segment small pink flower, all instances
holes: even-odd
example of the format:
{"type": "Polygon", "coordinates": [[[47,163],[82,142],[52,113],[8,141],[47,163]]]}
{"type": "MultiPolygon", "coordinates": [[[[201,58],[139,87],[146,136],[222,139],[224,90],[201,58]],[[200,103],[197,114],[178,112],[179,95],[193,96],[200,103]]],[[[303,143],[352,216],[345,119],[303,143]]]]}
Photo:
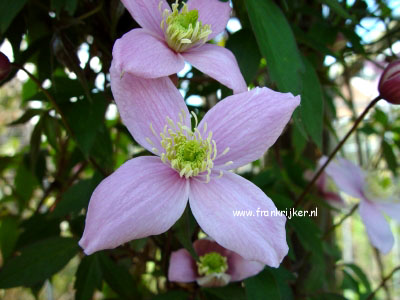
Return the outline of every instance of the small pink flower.
{"type": "Polygon", "coordinates": [[[9,74],[11,70],[11,65],[9,60],[1,51],[0,54],[0,81],[1,81],[6,78],[9,74]]]}
{"type": "MultiPolygon", "coordinates": [[[[315,184],[317,188],[320,197],[327,201],[332,207],[337,208],[342,208],[346,206],[346,204],[343,199],[337,192],[337,189],[333,182],[331,182],[331,179],[325,174],[327,173],[322,173],[317,180],[315,184]]],[[[310,170],[305,172],[304,176],[307,180],[311,181],[314,175],[314,173],[310,170]]]]}
{"type": "Polygon", "coordinates": [[[190,114],[181,95],[169,78],[141,79],[127,73],[121,80],[119,71],[111,66],[111,87],[123,121],[136,141],[157,156],[143,156],[129,160],[99,185],[92,195],[87,213],[86,226],[80,244],[88,254],[104,249],[114,248],[131,240],[159,234],[168,230],[182,214],[188,201],[194,216],[202,229],[220,245],[237,253],[246,259],[259,261],[270,266],[277,267],[288,252],[285,229],[286,217],[259,217],[239,218],[232,215],[235,210],[276,210],[275,205],[259,188],[249,181],[229,171],[249,163],[261,157],[269,147],[273,145],[290,119],[293,112],[300,102],[300,97],[275,92],[267,88],[258,88],[226,98],[209,110],[200,123],[192,130],[190,114]]]}
{"type": "Polygon", "coordinates": [[[385,219],[383,213],[400,222],[400,208],[399,195],[395,189],[387,189],[387,184],[382,185],[375,173],[366,174],[362,169],[351,162],[342,158],[338,158],[336,162],[332,162],[326,167],[326,172],[335,182],[340,189],[347,194],[352,197],[360,199],[359,210],[361,218],[366,228],[369,239],[374,246],[383,253],[388,253],[392,248],[394,244],[394,239],[393,234],[388,223],[385,219]]]}
{"type": "Polygon", "coordinates": [[[183,69],[185,60],[201,71],[230,88],[236,93],[247,91],[247,87],[234,56],[229,50],[219,46],[205,43],[224,30],[229,19],[231,10],[229,1],[223,2],[216,0],[189,0],[179,12],[178,7],[178,1],[170,7],[165,0],[121,0],[136,21],[143,28],[132,30],[116,41],[113,50],[113,63],[122,77],[126,72],[142,78],[157,78],[172,75],[183,69]]]}
{"type": "Polygon", "coordinates": [[[198,262],[195,261],[186,249],[182,249],[172,252],[168,272],[168,281],[186,283],[196,281],[200,286],[210,287],[223,286],[231,282],[241,281],[247,278],[255,275],[264,269],[264,264],[254,261],[250,261],[245,259],[236,253],[222,247],[212,240],[202,239],[194,242],[193,246],[199,258],[198,262]]]}
{"type": "Polygon", "coordinates": [[[393,104],[400,104],[400,59],[389,64],[385,69],[381,76],[379,84],[378,89],[382,98],[393,104]]]}

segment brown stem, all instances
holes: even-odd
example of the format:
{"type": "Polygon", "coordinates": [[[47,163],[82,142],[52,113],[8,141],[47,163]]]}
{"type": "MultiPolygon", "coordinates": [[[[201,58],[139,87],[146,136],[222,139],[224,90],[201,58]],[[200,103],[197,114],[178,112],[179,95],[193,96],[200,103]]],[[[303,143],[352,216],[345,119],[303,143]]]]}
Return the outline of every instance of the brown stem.
{"type": "Polygon", "coordinates": [[[328,229],[322,237],[322,239],[326,239],[334,230],[336,228],[339,226],[349,217],[355,212],[359,205],[360,204],[355,204],[348,213],[340,219],[340,221],[335,224],[334,224],[329,228],[328,229]]]}
{"type": "Polygon", "coordinates": [[[388,276],[384,277],[379,285],[365,300],[372,300],[377,292],[383,287],[384,287],[386,283],[394,274],[395,273],[400,270],[400,266],[395,267],[392,271],[388,276]]]}
{"type": "Polygon", "coordinates": [[[352,127],[345,136],[339,143],[335,148],[326,161],[314,176],[312,179],[303,191],[302,193],[296,201],[293,207],[295,208],[299,206],[304,200],[306,195],[308,194],[315,183],[319,177],[323,172],[327,166],[329,164],[336,154],[341,148],[350,136],[355,130],[358,126],[359,124],[364,118],[371,108],[375,106],[375,104],[381,99],[381,95],[372,100],[370,103],[356,120],[352,127]]]}

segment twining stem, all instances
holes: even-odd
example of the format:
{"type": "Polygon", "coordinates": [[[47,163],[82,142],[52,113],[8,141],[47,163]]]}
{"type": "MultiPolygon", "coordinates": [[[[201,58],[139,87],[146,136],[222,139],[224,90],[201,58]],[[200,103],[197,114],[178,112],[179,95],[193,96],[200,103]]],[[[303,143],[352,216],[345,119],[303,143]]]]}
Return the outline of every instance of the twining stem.
{"type": "Polygon", "coordinates": [[[377,288],[370,294],[369,295],[365,300],[372,300],[377,292],[383,287],[387,284],[386,283],[394,274],[395,273],[400,270],[400,266],[396,266],[398,267],[394,268],[390,274],[383,278],[381,282],[377,288]]]}
{"type": "Polygon", "coordinates": [[[345,136],[338,144],[325,162],[315,174],[311,181],[309,183],[303,191],[302,193],[296,201],[293,207],[294,208],[298,207],[304,200],[306,195],[308,194],[315,183],[319,177],[323,172],[327,166],[331,161],[347,140],[355,130],[358,126],[359,124],[364,118],[371,108],[375,106],[376,103],[380,100],[381,100],[381,96],[379,96],[370,102],[370,103],[356,120],[352,127],[345,136]]]}
{"type": "Polygon", "coordinates": [[[359,205],[360,204],[355,204],[348,213],[341,218],[338,222],[334,224],[329,228],[327,230],[322,237],[322,239],[326,239],[334,230],[336,228],[339,226],[349,217],[355,212],[359,205]]]}

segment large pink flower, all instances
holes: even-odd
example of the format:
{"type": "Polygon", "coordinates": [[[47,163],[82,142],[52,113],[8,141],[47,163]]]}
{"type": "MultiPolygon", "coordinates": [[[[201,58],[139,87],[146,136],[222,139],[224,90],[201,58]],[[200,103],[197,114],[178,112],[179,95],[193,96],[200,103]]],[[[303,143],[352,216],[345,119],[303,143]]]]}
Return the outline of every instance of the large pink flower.
{"type": "Polygon", "coordinates": [[[400,222],[400,200],[394,184],[391,190],[388,185],[385,178],[383,183],[382,180],[375,172],[367,174],[359,167],[346,159],[338,158],[337,161],[332,162],[326,167],[326,172],[335,182],[341,190],[352,197],[360,199],[359,208],[360,215],[362,220],[365,225],[368,236],[372,244],[383,253],[388,253],[392,248],[394,244],[394,238],[390,227],[383,214],[384,213],[390,217],[400,222]]]}
{"type": "Polygon", "coordinates": [[[171,9],[165,0],[121,0],[135,20],[143,27],[132,30],[116,41],[113,50],[113,63],[121,77],[126,73],[130,73],[138,77],[147,78],[157,78],[171,75],[183,69],[185,60],[201,71],[234,90],[235,93],[247,91],[247,87],[234,56],[228,49],[212,44],[206,44],[207,41],[213,38],[225,28],[230,16],[231,8],[228,1],[224,2],[216,0],[189,0],[179,12],[177,3],[173,4],[171,9]]]}
{"type": "Polygon", "coordinates": [[[259,217],[239,218],[232,215],[235,210],[276,210],[273,202],[256,186],[249,181],[229,171],[258,159],[278,138],[300,101],[299,97],[275,92],[267,88],[256,88],[251,91],[231,96],[221,101],[209,111],[192,131],[189,112],[181,95],[169,78],[141,79],[127,73],[121,80],[119,72],[112,65],[111,72],[112,91],[123,121],[136,141],[158,156],[144,156],[127,161],[116,171],[101,182],[92,195],[88,210],[85,230],[80,244],[88,255],[102,249],[113,248],[131,240],[162,233],[169,229],[183,213],[189,198],[190,207],[200,227],[220,245],[237,253],[246,259],[259,261],[276,268],[288,251],[285,232],[285,217],[259,217]]]}
{"type": "Polygon", "coordinates": [[[264,269],[264,264],[254,261],[248,261],[236,253],[222,247],[212,240],[206,239],[194,241],[193,246],[199,258],[199,262],[195,261],[186,249],[180,249],[171,254],[168,273],[168,277],[169,281],[186,283],[196,281],[199,285],[208,287],[213,286],[223,286],[231,282],[239,281],[257,274],[264,269]]]}

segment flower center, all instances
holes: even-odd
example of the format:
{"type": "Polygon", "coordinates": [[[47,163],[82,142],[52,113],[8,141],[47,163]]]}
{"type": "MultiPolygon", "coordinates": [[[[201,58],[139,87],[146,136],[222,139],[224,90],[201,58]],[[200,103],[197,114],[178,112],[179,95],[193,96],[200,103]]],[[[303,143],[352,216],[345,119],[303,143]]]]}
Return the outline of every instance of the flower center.
{"type": "Polygon", "coordinates": [[[367,197],[371,200],[377,200],[390,201],[396,195],[400,192],[390,177],[378,171],[372,171],[367,174],[366,179],[366,184],[367,186],[366,191],[367,197]]]}
{"type": "MultiPolygon", "coordinates": [[[[180,13],[178,9],[179,4],[177,0],[172,6],[172,12],[166,9],[162,13],[162,18],[161,27],[164,32],[166,40],[169,46],[177,52],[182,52],[196,45],[204,44],[207,40],[208,36],[212,33],[210,25],[203,25],[198,19],[198,10],[188,10],[187,3],[184,3],[180,13]]],[[[162,2],[160,2],[159,8],[161,13],[161,6],[162,2]]]]}
{"type": "MultiPolygon", "coordinates": [[[[160,144],[164,151],[161,153],[160,157],[163,162],[170,165],[174,169],[178,171],[181,177],[189,178],[195,176],[205,176],[205,183],[209,183],[211,171],[214,166],[214,161],[217,157],[217,148],[216,143],[212,138],[212,131],[208,131],[207,139],[205,138],[207,131],[207,124],[205,121],[202,134],[198,128],[198,120],[196,114],[192,112],[195,122],[195,126],[193,131],[184,124],[186,117],[184,110],[179,115],[179,121],[175,123],[171,118],[166,117],[166,124],[161,132],[158,136],[150,123],[150,128],[153,134],[157,139],[161,137],[160,144]]],[[[153,152],[158,154],[158,150],[151,139],[147,137],[147,142],[154,147],[153,152]]],[[[225,155],[231,149],[228,146],[219,156],[225,155]]],[[[227,161],[224,166],[232,165],[232,161],[227,161]]],[[[219,177],[223,177],[223,171],[219,170],[219,177]]]]}
{"type": "Polygon", "coordinates": [[[204,276],[214,274],[218,274],[225,273],[228,269],[227,258],[223,256],[216,252],[211,252],[199,257],[199,262],[197,262],[198,269],[198,273],[200,276],[204,276]]]}

